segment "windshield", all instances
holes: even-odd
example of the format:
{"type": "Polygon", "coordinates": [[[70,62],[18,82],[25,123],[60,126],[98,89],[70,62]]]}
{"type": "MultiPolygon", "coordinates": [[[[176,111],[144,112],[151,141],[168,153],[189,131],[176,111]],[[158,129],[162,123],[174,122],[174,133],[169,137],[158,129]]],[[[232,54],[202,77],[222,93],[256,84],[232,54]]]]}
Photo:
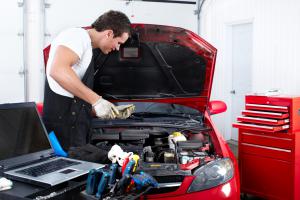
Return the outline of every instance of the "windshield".
{"type": "Polygon", "coordinates": [[[134,114],[135,113],[139,113],[143,112],[150,113],[156,113],[175,114],[184,114],[197,115],[201,113],[197,110],[186,106],[175,104],[166,103],[146,102],[119,102],[115,104],[117,105],[121,105],[134,104],[135,106],[134,114]]]}

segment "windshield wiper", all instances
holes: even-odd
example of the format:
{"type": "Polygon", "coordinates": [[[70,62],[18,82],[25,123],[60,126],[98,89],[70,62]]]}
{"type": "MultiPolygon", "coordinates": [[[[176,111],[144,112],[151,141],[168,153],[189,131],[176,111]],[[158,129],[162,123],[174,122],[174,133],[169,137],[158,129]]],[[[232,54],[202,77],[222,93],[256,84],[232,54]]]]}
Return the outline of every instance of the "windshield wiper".
{"type": "Polygon", "coordinates": [[[193,119],[198,118],[198,117],[190,115],[191,114],[179,113],[168,113],[152,112],[136,112],[131,114],[130,119],[132,116],[132,119],[140,118],[143,119],[141,118],[154,117],[175,117],[180,118],[193,119]]]}

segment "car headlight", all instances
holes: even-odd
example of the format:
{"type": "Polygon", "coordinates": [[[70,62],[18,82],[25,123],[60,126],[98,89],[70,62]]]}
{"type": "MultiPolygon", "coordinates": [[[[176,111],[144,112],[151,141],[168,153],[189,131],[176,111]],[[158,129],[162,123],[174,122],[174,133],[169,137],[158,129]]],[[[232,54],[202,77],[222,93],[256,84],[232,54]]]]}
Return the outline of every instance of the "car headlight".
{"type": "Polygon", "coordinates": [[[224,183],[228,181],[232,178],[234,173],[234,169],[232,161],[228,158],[222,158],[224,159],[219,159],[211,162],[206,165],[203,166],[196,170],[193,175],[196,176],[193,181],[188,190],[188,193],[199,191],[211,188],[219,185],[224,183]]]}

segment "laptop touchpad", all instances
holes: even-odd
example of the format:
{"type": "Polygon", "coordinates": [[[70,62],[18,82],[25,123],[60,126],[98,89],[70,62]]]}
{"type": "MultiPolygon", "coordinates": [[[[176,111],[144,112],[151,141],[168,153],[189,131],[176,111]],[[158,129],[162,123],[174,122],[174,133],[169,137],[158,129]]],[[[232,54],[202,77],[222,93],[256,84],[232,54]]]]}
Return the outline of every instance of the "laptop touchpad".
{"type": "Polygon", "coordinates": [[[68,174],[73,172],[77,170],[71,169],[67,169],[62,171],[61,171],[58,173],[68,174]]]}

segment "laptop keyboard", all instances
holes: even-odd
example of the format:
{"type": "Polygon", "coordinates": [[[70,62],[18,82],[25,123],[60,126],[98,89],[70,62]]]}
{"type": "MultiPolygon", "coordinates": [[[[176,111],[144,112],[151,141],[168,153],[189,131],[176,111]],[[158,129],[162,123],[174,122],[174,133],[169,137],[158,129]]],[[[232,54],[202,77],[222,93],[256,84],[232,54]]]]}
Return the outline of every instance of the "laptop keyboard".
{"type": "Polygon", "coordinates": [[[52,161],[35,166],[24,169],[15,172],[17,173],[24,174],[30,176],[36,177],[44,175],[67,167],[79,164],[81,164],[81,162],[72,161],[64,159],[59,159],[52,161]]]}

